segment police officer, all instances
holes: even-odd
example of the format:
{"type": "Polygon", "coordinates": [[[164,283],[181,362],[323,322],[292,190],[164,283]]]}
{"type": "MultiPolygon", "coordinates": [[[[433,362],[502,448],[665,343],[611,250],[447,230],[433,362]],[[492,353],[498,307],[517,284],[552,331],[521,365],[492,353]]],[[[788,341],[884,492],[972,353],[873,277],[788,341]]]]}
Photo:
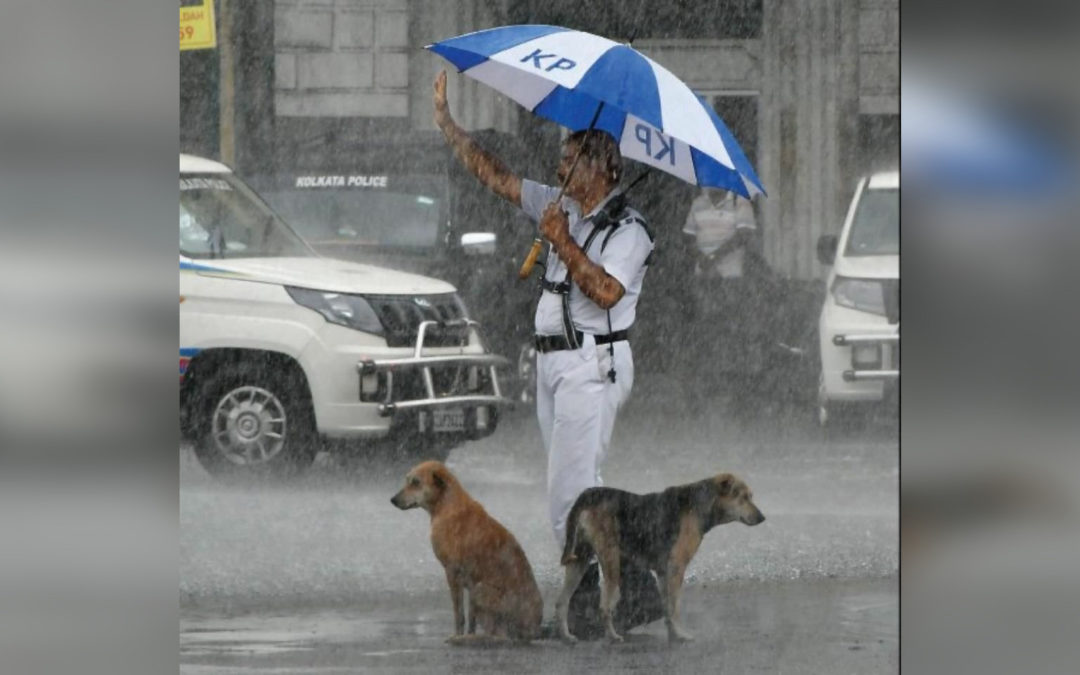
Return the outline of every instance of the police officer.
{"type": "Polygon", "coordinates": [[[548,459],[549,515],[557,545],[562,548],[569,509],[584,489],[601,484],[600,467],[610,443],[616,414],[630,393],[635,371],[628,337],[653,244],[641,214],[626,206],[618,189],[622,160],[614,138],[599,129],[572,134],[565,142],[557,173],[560,186],[566,184],[562,200],[556,204],[560,189],[517,177],[496,157],[479,147],[452,119],[447,104],[445,70],[435,79],[435,120],[458,159],[492,191],[516,205],[535,221],[550,245],[535,321],[537,355],[537,414],[548,459]]]}

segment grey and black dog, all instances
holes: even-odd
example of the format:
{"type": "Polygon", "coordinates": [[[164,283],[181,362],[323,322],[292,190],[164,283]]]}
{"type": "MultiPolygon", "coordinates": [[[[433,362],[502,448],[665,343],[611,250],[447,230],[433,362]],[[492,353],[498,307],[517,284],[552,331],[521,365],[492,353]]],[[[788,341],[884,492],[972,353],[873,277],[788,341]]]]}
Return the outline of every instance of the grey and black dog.
{"type": "Polygon", "coordinates": [[[766,518],[753,502],[751,490],[742,480],[730,474],[720,474],[694,483],[668,488],[662,492],[640,495],[612,488],[596,487],[585,490],[575,502],[568,518],[565,546],[561,562],[566,567],[564,585],[556,606],[556,617],[562,639],[571,642],[576,641],[568,626],[569,602],[587,569],[590,557],[596,553],[603,578],[600,597],[601,611],[609,640],[622,641],[611,620],[619,597],[621,555],[656,573],[670,641],[693,639],[678,624],[678,609],[685,570],[707,532],[717,525],[738,521],[750,526],[760,524],[766,518]]]}

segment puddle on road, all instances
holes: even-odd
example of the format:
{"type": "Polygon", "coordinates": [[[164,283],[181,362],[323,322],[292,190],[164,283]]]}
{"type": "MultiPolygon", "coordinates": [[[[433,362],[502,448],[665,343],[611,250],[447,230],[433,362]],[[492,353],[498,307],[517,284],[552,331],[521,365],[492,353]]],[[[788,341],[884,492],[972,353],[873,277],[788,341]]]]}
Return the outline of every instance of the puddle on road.
{"type": "MultiPolygon", "coordinates": [[[[337,613],[321,613],[308,616],[242,616],[226,619],[215,619],[213,625],[203,625],[196,619],[181,621],[180,652],[182,656],[243,654],[252,656],[280,654],[325,649],[329,646],[376,642],[381,639],[397,639],[426,633],[423,619],[416,621],[380,621],[367,616],[353,616],[337,613]]],[[[387,656],[419,651],[415,649],[372,651],[365,656],[387,656]]]]}

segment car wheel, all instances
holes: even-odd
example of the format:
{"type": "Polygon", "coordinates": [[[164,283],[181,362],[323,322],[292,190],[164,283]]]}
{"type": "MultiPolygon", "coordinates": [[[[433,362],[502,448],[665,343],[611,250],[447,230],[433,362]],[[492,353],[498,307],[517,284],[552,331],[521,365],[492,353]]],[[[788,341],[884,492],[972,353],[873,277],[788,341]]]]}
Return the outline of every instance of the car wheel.
{"type": "Polygon", "coordinates": [[[819,377],[817,401],[817,418],[818,424],[827,438],[831,437],[842,431],[850,428],[851,416],[848,408],[834,401],[829,401],[825,385],[824,374],[820,372],[819,377]]]}
{"type": "Polygon", "coordinates": [[[817,400],[817,418],[818,424],[821,429],[829,429],[834,417],[833,411],[827,398],[824,386],[824,375],[819,376],[819,382],[817,400]]]}
{"type": "Polygon", "coordinates": [[[819,372],[817,396],[816,398],[817,402],[817,419],[819,427],[823,429],[828,428],[830,417],[830,413],[829,404],[825,388],[824,374],[819,372]]]}
{"type": "Polygon", "coordinates": [[[229,366],[205,383],[200,398],[202,412],[195,447],[196,457],[209,474],[221,477],[290,477],[300,474],[311,465],[319,449],[310,400],[303,377],[294,373],[257,373],[241,366],[229,366]]]}
{"type": "Polygon", "coordinates": [[[823,375],[819,380],[819,388],[817,400],[817,420],[826,440],[839,439],[848,434],[856,433],[865,430],[871,419],[874,407],[865,403],[835,401],[831,401],[827,398],[823,375]]]}

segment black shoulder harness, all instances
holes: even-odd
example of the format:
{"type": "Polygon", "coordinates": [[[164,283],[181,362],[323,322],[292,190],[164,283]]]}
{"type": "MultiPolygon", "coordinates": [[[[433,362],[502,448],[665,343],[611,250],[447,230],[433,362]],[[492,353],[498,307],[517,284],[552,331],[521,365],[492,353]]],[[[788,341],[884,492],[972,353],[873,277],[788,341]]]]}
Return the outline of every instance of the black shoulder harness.
{"type": "MultiPolygon", "coordinates": [[[[601,252],[605,249],[608,242],[620,225],[626,224],[628,225],[636,223],[642,226],[651,242],[655,242],[655,235],[645,220],[630,213],[624,193],[619,193],[610,200],[594,217],[595,229],[610,228],[601,245],[601,252]]],[[[653,259],[651,251],[644,264],[649,265],[653,259]]],[[[587,244],[584,250],[588,251],[587,244]]],[[[592,243],[590,238],[588,243],[592,243]]]]}
{"type": "MultiPolygon", "coordinates": [[[[593,227],[581,248],[586,256],[597,235],[604,230],[608,230],[601,244],[601,253],[605,249],[609,240],[620,225],[638,223],[644,228],[651,242],[655,240],[653,233],[644,220],[629,213],[624,193],[619,193],[610,199],[591,219],[593,227]]],[[[546,279],[546,263],[545,272],[541,277],[540,284],[542,289],[562,296],[562,314],[564,334],[569,344],[575,349],[580,347],[570,312],[569,297],[572,282],[569,268],[563,282],[554,282],[546,279]]],[[[613,384],[616,378],[614,364],[615,358],[613,342],[608,344],[611,357],[611,367],[608,372],[608,377],[613,384]]],[[[607,312],[608,330],[612,334],[610,308],[607,312]]],[[[651,251],[643,265],[651,264],[653,255],[651,251]]],[[[554,253],[549,246],[548,257],[554,253]]]]}

